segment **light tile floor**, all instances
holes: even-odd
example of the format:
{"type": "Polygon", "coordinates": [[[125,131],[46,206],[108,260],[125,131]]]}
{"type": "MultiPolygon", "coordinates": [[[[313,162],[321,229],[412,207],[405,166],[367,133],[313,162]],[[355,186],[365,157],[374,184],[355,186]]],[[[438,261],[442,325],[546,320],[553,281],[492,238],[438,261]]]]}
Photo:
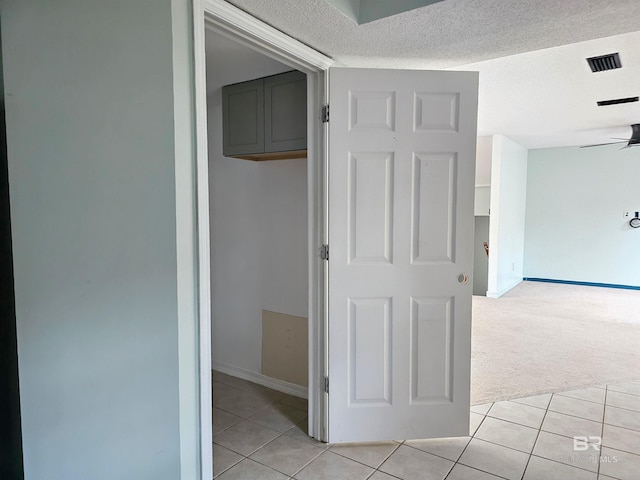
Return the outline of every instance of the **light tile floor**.
{"type": "Polygon", "coordinates": [[[495,480],[499,479],[520,480],[640,480],[640,381],[537,396],[471,407],[471,436],[447,439],[398,441],[363,444],[326,445],[306,436],[307,410],[306,401],[214,371],[213,432],[214,478],[221,480],[325,480],[495,480]],[[574,451],[574,436],[589,437],[586,451],[574,451]],[[600,437],[602,444],[597,450],[600,437]]]}

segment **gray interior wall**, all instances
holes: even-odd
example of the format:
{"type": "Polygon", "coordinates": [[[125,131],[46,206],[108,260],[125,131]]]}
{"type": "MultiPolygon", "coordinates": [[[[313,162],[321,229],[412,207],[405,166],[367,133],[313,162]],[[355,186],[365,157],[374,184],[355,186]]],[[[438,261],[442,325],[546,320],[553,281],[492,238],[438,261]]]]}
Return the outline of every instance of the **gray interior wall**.
{"type": "Polygon", "coordinates": [[[640,190],[637,185],[640,174],[640,147],[621,149],[619,144],[592,148],[567,147],[531,150],[528,171],[525,259],[525,277],[640,286],[640,230],[629,227],[629,219],[640,211],[640,190]],[[630,217],[625,218],[624,212],[629,212],[630,217]]]}
{"type": "Polygon", "coordinates": [[[2,37],[5,79],[8,149],[14,254],[17,328],[25,469],[26,479],[175,479],[180,477],[176,279],[176,235],[171,0],[104,1],[98,0],[8,0],[2,4],[2,37]]]}

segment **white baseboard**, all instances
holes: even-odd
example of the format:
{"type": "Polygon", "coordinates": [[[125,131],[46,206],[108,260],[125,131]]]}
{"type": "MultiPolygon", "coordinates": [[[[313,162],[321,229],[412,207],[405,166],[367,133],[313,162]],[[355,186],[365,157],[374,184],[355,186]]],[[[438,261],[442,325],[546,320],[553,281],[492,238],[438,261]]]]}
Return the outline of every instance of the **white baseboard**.
{"type": "Polygon", "coordinates": [[[500,297],[515,287],[522,282],[522,279],[516,281],[511,285],[497,292],[493,292],[489,291],[486,292],[486,296],[489,298],[498,298],[500,297]]]}
{"type": "Polygon", "coordinates": [[[308,387],[304,387],[299,385],[270,377],[244,369],[219,362],[212,361],[212,369],[228,375],[246,380],[296,397],[308,399],[308,387]]]}

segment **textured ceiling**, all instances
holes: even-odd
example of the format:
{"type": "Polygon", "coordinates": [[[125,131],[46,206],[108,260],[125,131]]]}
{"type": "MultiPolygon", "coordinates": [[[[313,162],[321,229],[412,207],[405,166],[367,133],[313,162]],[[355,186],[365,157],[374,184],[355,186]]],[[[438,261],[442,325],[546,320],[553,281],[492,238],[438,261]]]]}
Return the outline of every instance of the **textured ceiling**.
{"type": "Polygon", "coordinates": [[[504,134],[528,148],[541,148],[611,142],[611,137],[630,138],[631,124],[640,123],[640,103],[633,103],[600,107],[595,102],[602,100],[640,96],[640,31],[500,58],[453,68],[457,70],[480,71],[478,129],[478,135],[504,134]],[[594,73],[590,69],[585,58],[619,51],[622,69],[594,73]]]}
{"type": "Polygon", "coordinates": [[[331,57],[341,65],[359,67],[475,70],[480,72],[480,83],[478,119],[479,135],[504,134],[528,148],[542,148],[607,142],[612,137],[629,137],[631,130],[628,125],[640,122],[640,103],[603,107],[595,106],[597,100],[640,95],[640,0],[448,0],[359,26],[322,0],[227,0],[243,10],[331,57]],[[620,51],[623,69],[592,74],[584,58],[620,51]]]}
{"type": "Polygon", "coordinates": [[[540,49],[640,30],[640,0],[448,0],[362,25],[357,25],[323,0],[227,0],[232,4],[345,65],[395,68],[445,68],[540,49]]]}

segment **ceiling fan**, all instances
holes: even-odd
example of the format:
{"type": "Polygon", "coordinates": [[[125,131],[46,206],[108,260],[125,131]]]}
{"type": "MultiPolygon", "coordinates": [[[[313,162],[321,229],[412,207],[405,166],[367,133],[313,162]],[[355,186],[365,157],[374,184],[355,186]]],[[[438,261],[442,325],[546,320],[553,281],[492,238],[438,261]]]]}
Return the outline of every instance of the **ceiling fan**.
{"type": "Polygon", "coordinates": [[[630,138],[624,138],[626,139],[618,138],[612,138],[622,141],[597,144],[587,145],[582,146],[579,148],[586,148],[595,147],[614,144],[627,143],[623,148],[627,148],[635,146],[640,146],[640,123],[631,125],[632,130],[632,134],[630,138]]]}

